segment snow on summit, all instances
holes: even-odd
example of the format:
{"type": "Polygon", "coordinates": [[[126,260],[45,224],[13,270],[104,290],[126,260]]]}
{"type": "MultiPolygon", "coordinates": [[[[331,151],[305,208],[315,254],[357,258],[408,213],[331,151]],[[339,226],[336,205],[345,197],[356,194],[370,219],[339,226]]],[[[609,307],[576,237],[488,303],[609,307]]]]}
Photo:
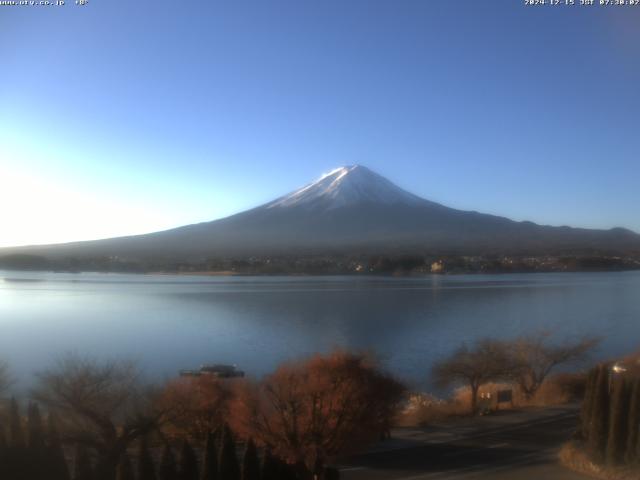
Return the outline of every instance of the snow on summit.
{"type": "Polygon", "coordinates": [[[322,207],[326,209],[331,209],[353,204],[370,203],[414,205],[426,201],[402,189],[383,177],[364,166],[355,165],[337,168],[322,176],[314,182],[303,187],[268,204],[266,208],[291,207],[322,207]]]}

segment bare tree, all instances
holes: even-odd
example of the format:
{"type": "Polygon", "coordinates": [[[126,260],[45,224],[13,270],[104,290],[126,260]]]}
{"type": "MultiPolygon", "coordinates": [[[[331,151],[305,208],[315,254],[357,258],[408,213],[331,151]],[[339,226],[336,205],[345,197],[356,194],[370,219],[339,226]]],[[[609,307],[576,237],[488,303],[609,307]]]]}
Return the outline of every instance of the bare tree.
{"type": "Polygon", "coordinates": [[[296,464],[300,478],[309,478],[311,472],[317,473],[322,470],[324,463],[330,458],[347,452],[379,437],[381,431],[386,429],[404,393],[402,385],[379,369],[365,356],[340,352],[325,356],[318,355],[300,363],[283,365],[259,384],[248,384],[237,394],[232,411],[235,430],[247,438],[253,438],[290,463],[296,464]]]}
{"type": "Polygon", "coordinates": [[[97,458],[98,480],[113,480],[119,459],[133,441],[156,429],[163,419],[164,412],[153,407],[152,394],[140,385],[137,369],[130,362],[110,362],[100,363],[86,358],[69,355],[60,360],[55,367],[38,375],[39,383],[33,393],[33,397],[57,414],[62,421],[62,439],[66,442],[87,447],[94,451],[97,458]]]}
{"type": "Polygon", "coordinates": [[[574,363],[584,360],[600,340],[594,337],[586,337],[572,341],[566,341],[562,343],[553,343],[553,336],[548,332],[542,332],[519,338],[509,343],[510,356],[513,367],[512,377],[527,399],[531,399],[536,393],[552,370],[559,365],[574,363]]]}
{"type": "Polygon", "coordinates": [[[477,408],[478,389],[485,383],[503,378],[509,375],[512,371],[511,359],[508,347],[504,342],[486,339],[478,341],[471,349],[465,343],[448,358],[435,364],[432,371],[436,383],[443,387],[459,384],[466,384],[471,390],[471,409],[474,413],[477,408]]]}

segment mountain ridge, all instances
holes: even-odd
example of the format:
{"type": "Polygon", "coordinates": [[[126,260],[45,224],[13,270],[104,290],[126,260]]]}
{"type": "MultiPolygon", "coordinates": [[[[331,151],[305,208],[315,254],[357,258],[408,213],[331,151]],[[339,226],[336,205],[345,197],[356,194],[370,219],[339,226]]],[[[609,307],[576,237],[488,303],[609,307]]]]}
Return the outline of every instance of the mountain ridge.
{"type": "Polygon", "coordinates": [[[0,249],[0,255],[23,253],[55,258],[70,256],[81,258],[101,256],[135,260],[161,257],[183,261],[200,260],[210,257],[269,255],[320,255],[330,253],[374,253],[487,255],[598,254],[640,253],[640,234],[619,227],[608,230],[545,226],[526,221],[518,222],[499,216],[454,209],[407,192],[384,177],[361,165],[349,165],[332,170],[311,183],[257,207],[220,219],[147,234],[98,240],[39,246],[15,247],[0,249]]]}

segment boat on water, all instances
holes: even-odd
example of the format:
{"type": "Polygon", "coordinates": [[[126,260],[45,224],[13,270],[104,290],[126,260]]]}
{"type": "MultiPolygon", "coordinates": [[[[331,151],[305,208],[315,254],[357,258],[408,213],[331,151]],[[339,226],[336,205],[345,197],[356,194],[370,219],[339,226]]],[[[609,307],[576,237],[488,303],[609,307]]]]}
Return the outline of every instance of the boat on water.
{"type": "Polygon", "coordinates": [[[245,376],[245,372],[237,368],[237,365],[217,364],[204,364],[197,370],[180,370],[180,376],[185,377],[198,377],[207,376],[217,378],[236,378],[245,376]]]}

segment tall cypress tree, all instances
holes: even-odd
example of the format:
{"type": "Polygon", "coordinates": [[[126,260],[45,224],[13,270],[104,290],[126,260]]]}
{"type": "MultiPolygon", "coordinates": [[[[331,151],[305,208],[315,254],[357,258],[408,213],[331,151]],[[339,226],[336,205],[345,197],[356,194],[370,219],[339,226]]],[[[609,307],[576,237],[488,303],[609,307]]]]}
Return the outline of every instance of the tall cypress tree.
{"type": "Polygon", "coordinates": [[[140,439],[139,446],[137,462],[138,480],[156,480],[156,474],[154,465],[153,460],[149,451],[146,440],[144,437],[140,439]]]}
{"type": "Polygon", "coordinates": [[[24,437],[21,418],[18,404],[15,398],[11,398],[10,415],[9,422],[10,438],[9,443],[12,448],[21,448],[25,447],[24,437]]]}
{"type": "Polygon", "coordinates": [[[233,435],[227,424],[223,428],[219,459],[219,480],[240,480],[240,472],[233,435]]]}
{"type": "Polygon", "coordinates": [[[609,391],[609,366],[605,364],[598,366],[598,373],[594,395],[589,432],[588,450],[590,455],[595,462],[603,462],[607,443],[609,420],[609,402],[610,398],[609,391]]]}
{"type": "Polygon", "coordinates": [[[39,408],[36,403],[30,403],[28,409],[28,446],[32,454],[36,452],[40,453],[44,451],[45,447],[44,431],[39,408]]]}
{"type": "Polygon", "coordinates": [[[164,448],[160,459],[160,463],[159,467],[158,476],[159,480],[178,480],[178,474],[176,462],[175,457],[171,448],[169,444],[167,443],[164,448]]]}
{"type": "Polygon", "coordinates": [[[11,479],[20,480],[31,480],[36,476],[34,471],[36,464],[32,462],[27,450],[19,407],[15,398],[12,398],[10,403],[9,418],[9,437],[5,460],[6,458],[5,467],[7,471],[6,476],[11,479]]]}
{"type": "Polygon", "coordinates": [[[640,378],[634,382],[631,395],[629,408],[628,425],[627,447],[625,454],[625,463],[630,464],[635,464],[638,459],[636,452],[636,447],[639,441],[640,425],[640,378]]]}
{"type": "Polygon", "coordinates": [[[276,459],[271,452],[270,448],[266,448],[263,457],[261,465],[261,480],[280,480],[279,475],[278,463],[276,459]]]}
{"type": "Polygon", "coordinates": [[[629,393],[628,384],[624,379],[620,378],[615,381],[612,396],[609,431],[606,452],[606,460],[609,465],[616,465],[622,462],[626,451],[626,445],[628,434],[628,421],[629,393]]]}
{"type": "Polygon", "coordinates": [[[7,449],[7,445],[5,437],[4,427],[0,422],[0,479],[8,478],[9,473],[8,470],[7,460],[8,461],[7,455],[8,455],[7,449]]]}
{"type": "Polygon", "coordinates": [[[135,476],[132,464],[129,456],[125,452],[121,457],[117,467],[116,474],[116,480],[135,480],[135,476]]]}
{"type": "Polygon", "coordinates": [[[213,433],[207,433],[204,452],[201,476],[201,480],[218,480],[218,455],[216,437],[213,433]]]}
{"type": "Polygon", "coordinates": [[[180,480],[198,480],[198,464],[197,457],[189,442],[185,439],[183,442],[180,457],[180,480]]]}
{"type": "Polygon", "coordinates": [[[57,427],[56,419],[53,413],[49,413],[47,425],[47,441],[48,461],[47,461],[50,480],[69,480],[70,478],[69,470],[57,427]]]}
{"type": "Polygon", "coordinates": [[[634,462],[636,467],[639,462],[640,464],[640,434],[639,432],[638,437],[635,447],[635,458],[633,462],[631,463],[633,464],[634,464],[634,462]]]}
{"type": "MultiPolygon", "coordinates": [[[[279,457],[275,457],[275,461],[277,466],[278,474],[278,480],[296,480],[296,469],[299,465],[295,466],[289,464],[279,457]]],[[[306,467],[303,466],[302,471],[306,470],[306,467]]]]}
{"type": "Polygon", "coordinates": [[[82,445],[76,445],[75,460],[74,473],[73,480],[93,480],[94,477],[93,470],[90,459],[86,450],[82,445]]]}
{"type": "Polygon", "coordinates": [[[47,463],[48,457],[48,452],[45,445],[45,438],[41,415],[38,405],[34,403],[30,403],[27,410],[27,446],[25,462],[25,468],[27,469],[32,480],[47,480],[50,478],[49,471],[50,467],[47,463]]]}
{"type": "Polygon", "coordinates": [[[340,478],[340,474],[338,469],[333,467],[326,467],[324,471],[324,480],[339,480],[340,478]]]}
{"type": "Polygon", "coordinates": [[[243,457],[242,468],[242,480],[260,480],[260,464],[256,446],[252,438],[250,438],[247,443],[243,457]]]}
{"type": "Polygon", "coordinates": [[[589,437],[589,429],[591,418],[591,414],[593,406],[594,394],[598,372],[597,368],[593,368],[588,372],[585,388],[584,398],[581,410],[580,421],[581,424],[580,429],[580,433],[584,441],[587,441],[589,437]]]}

